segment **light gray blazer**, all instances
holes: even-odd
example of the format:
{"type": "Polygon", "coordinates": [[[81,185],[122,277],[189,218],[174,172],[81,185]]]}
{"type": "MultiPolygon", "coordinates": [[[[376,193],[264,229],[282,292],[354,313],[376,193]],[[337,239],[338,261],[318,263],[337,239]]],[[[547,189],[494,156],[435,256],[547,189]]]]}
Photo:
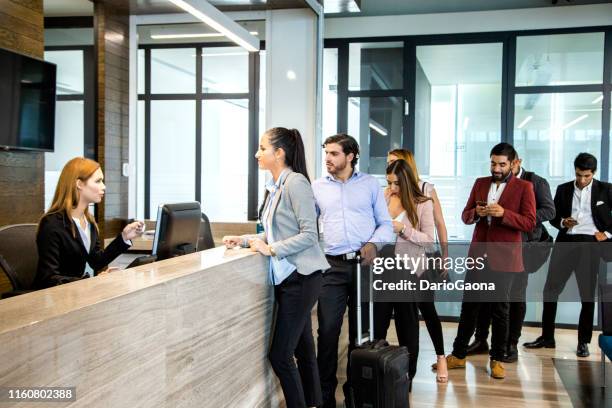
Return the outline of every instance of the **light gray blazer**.
{"type": "MultiPolygon", "coordinates": [[[[286,258],[288,262],[296,266],[298,272],[303,275],[308,275],[319,270],[324,271],[330,268],[320,245],[317,227],[317,218],[313,191],[309,182],[302,174],[291,171],[286,177],[274,197],[271,210],[273,236],[276,240],[271,245],[278,259],[286,258]]],[[[258,234],[242,236],[248,239],[259,238],[267,242],[266,232],[258,234]]],[[[269,194],[263,208],[268,204],[269,194]]]]}

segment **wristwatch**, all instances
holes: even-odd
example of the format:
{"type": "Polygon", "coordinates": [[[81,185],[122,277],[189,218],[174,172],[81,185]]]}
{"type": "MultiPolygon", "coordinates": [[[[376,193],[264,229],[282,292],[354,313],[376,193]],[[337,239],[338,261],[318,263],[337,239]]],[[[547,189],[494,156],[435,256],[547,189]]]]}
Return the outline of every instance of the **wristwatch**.
{"type": "Polygon", "coordinates": [[[269,253],[270,251],[271,256],[275,257],[277,256],[276,253],[271,245],[268,245],[269,253]]]}
{"type": "Polygon", "coordinates": [[[404,225],[402,229],[399,233],[400,237],[404,238],[404,234],[406,229],[406,225],[404,225]]]}

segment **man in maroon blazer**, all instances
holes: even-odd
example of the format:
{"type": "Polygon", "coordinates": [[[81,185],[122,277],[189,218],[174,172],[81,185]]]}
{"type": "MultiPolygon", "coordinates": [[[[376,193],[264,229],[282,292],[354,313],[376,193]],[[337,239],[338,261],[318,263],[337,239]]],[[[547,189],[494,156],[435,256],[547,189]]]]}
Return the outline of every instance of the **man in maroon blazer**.
{"type": "Polygon", "coordinates": [[[505,371],[502,363],[508,331],[509,301],[509,290],[515,273],[524,273],[522,254],[522,238],[521,233],[533,230],[536,224],[536,203],[532,184],[512,175],[511,168],[512,162],[517,159],[517,154],[511,144],[501,143],[491,149],[491,177],[483,177],[476,180],[462,214],[462,219],[466,225],[476,224],[469,251],[469,257],[476,258],[481,257],[486,260],[484,269],[474,268],[466,272],[465,283],[495,283],[495,292],[465,290],[457,335],[453,345],[453,352],[447,358],[448,368],[464,368],[469,340],[474,333],[480,303],[487,300],[491,300],[492,334],[490,354],[491,377],[496,378],[505,378],[505,371]]]}

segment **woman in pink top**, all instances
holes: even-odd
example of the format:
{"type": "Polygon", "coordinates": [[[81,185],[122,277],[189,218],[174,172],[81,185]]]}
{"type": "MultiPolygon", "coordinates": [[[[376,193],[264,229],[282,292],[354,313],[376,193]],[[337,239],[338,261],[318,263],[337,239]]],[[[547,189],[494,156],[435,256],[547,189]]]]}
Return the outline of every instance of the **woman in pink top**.
{"type": "MultiPolygon", "coordinates": [[[[394,231],[397,235],[397,242],[395,248],[395,254],[407,255],[412,259],[424,259],[426,249],[432,244],[434,237],[433,200],[424,195],[419,188],[417,180],[409,165],[404,160],[398,160],[388,166],[386,172],[388,186],[387,191],[389,212],[393,221],[394,231]]],[[[378,339],[386,338],[391,316],[394,316],[395,323],[399,344],[408,348],[410,354],[409,375],[411,379],[415,376],[419,345],[419,337],[418,302],[407,300],[403,297],[401,302],[376,302],[374,309],[374,336],[378,339]]],[[[419,277],[424,271],[423,267],[418,267],[411,273],[404,270],[399,271],[399,278],[418,283],[419,277]]]]}
{"type": "MultiPolygon", "coordinates": [[[[389,152],[387,159],[388,165],[398,160],[405,161],[417,181],[419,190],[432,199],[433,207],[433,218],[443,258],[448,257],[448,240],[447,231],[442,211],[441,205],[433,184],[421,181],[419,175],[414,157],[411,151],[404,149],[397,149],[389,152]]],[[[445,356],[442,326],[436,310],[432,291],[432,293],[422,294],[418,308],[426,324],[427,329],[434,346],[437,357],[437,370],[436,380],[440,383],[446,383],[448,379],[448,373],[445,356]],[[430,299],[423,301],[423,295],[429,295],[430,299]]],[[[388,187],[385,191],[385,197],[390,196],[390,190],[388,187]]],[[[436,242],[433,238],[429,243],[436,242]]]]}

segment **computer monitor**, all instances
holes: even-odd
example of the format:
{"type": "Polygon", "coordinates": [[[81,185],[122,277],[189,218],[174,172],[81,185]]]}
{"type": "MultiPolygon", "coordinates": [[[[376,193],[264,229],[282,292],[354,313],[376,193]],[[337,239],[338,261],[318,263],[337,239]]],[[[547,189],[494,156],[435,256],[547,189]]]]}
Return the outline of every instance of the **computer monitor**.
{"type": "Polygon", "coordinates": [[[153,245],[152,254],[157,260],[161,260],[196,252],[200,233],[201,213],[201,207],[199,202],[187,202],[181,203],[160,205],[158,209],[157,221],[153,245]]]}

